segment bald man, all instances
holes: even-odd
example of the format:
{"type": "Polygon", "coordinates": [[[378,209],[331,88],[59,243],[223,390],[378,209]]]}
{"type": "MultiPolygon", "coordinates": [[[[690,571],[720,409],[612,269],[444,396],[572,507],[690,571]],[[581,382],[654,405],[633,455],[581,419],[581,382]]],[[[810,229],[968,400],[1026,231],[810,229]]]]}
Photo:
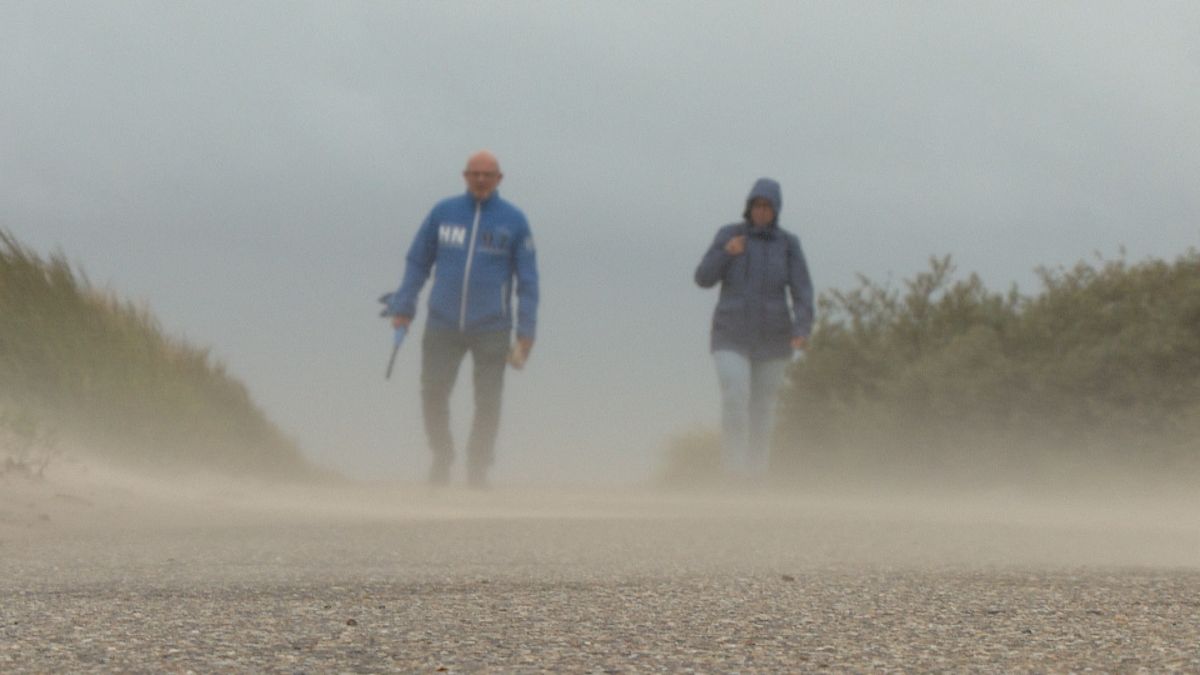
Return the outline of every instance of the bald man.
{"type": "Polygon", "coordinates": [[[538,280],[535,249],[529,225],[522,211],[499,196],[497,189],[503,177],[498,160],[488,151],[472,154],[463,172],[467,192],[438,202],[421,225],[408,252],[403,280],[384,310],[396,327],[409,327],[415,315],[418,296],[432,270],[436,267],[422,342],[421,390],[425,429],[433,456],[428,480],[435,485],[448,484],[455,453],[449,422],[449,398],[465,354],[472,353],[475,411],[466,449],[467,483],[474,488],[486,488],[499,424],[503,379],[507,363],[518,369],[523,367],[535,340],[538,295],[538,280]],[[510,344],[515,317],[517,342],[510,344]],[[518,302],[515,313],[511,305],[514,294],[518,302]]]}

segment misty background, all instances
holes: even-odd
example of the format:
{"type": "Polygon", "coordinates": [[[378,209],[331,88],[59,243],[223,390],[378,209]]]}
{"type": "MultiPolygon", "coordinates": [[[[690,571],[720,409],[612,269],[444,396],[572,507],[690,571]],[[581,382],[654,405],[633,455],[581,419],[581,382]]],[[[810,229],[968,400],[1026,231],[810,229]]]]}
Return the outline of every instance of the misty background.
{"type": "MultiPolygon", "coordinates": [[[[782,225],[801,236],[817,290],[852,286],[856,274],[899,281],[926,267],[929,255],[951,253],[961,273],[978,272],[990,287],[1036,289],[1035,266],[1068,264],[1096,253],[1170,258],[1200,243],[1200,6],[1193,3],[652,3],[518,2],[276,3],[0,2],[0,225],[40,252],[60,248],[98,284],[149,305],[168,331],[211,350],[315,462],[360,477],[419,479],[429,461],[420,422],[417,339],[403,347],[392,382],[382,380],[392,335],[375,299],[396,286],[415,229],[437,199],[463,191],[460,171],[472,150],[491,148],[506,174],[499,192],[527,212],[538,243],[542,293],[538,341],[526,372],[508,372],[496,477],[502,481],[634,481],[655,470],[670,435],[717,424],[718,398],[707,342],[714,294],[692,284],[693,269],[718,226],[737,219],[753,179],[770,175],[783,183],[782,225]]],[[[464,364],[452,408],[460,442],[471,413],[469,364],[464,364]]]]}

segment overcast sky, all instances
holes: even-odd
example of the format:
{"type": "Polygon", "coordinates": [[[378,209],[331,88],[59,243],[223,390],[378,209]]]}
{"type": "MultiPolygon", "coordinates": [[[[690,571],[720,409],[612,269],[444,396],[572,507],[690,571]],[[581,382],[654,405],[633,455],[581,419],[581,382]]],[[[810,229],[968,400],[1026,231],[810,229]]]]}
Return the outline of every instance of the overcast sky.
{"type": "MultiPolygon", "coordinates": [[[[895,282],[926,268],[929,255],[952,254],[961,273],[978,272],[992,288],[1037,292],[1033,268],[1072,263],[1095,253],[1174,258],[1200,242],[1200,3],[1190,2],[457,2],[68,2],[0,0],[0,225],[43,254],[60,248],[98,283],[149,305],[169,332],[211,349],[314,460],[356,476],[415,479],[427,466],[417,387],[419,343],[404,346],[392,382],[382,380],[391,338],[374,299],[398,284],[408,243],[434,201],[463,190],[460,173],[468,154],[483,147],[496,152],[506,175],[499,192],[526,211],[538,242],[543,294],[538,344],[526,372],[508,374],[496,479],[640,481],[659,464],[664,442],[674,434],[717,424],[718,398],[706,341],[715,292],[693,286],[692,271],[718,226],[739,218],[747,190],[762,175],[783,183],[782,225],[800,235],[818,290],[850,287],[857,273],[895,282]]],[[[469,379],[461,376],[453,410],[461,442],[471,412],[469,379]]]]}

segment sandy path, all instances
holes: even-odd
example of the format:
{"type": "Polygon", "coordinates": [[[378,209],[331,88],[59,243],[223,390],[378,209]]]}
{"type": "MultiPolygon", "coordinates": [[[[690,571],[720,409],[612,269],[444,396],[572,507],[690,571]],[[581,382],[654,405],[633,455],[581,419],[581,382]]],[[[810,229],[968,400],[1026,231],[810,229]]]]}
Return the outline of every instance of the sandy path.
{"type": "Polygon", "coordinates": [[[561,672],[875,670],[1200,671],[1200,510],[1191,496],[1082,500],[995,493],[970,498],[892,498],[663,495],[645,491],[523,490],[502,487],[487,493],[382,485],[299,489],[195,480],[167,485],[79,467],[38,485],[10,478],[0,484],[0,672],[161,671],[346,672],[561,672]]]}

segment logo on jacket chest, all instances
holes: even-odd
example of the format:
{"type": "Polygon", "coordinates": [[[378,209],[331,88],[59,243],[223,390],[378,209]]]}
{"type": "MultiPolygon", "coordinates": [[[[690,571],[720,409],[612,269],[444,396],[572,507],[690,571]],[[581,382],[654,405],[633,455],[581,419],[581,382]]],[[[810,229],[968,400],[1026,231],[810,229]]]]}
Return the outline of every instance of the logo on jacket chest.
{"type": "MultiPolygon", "coordinates": [[[[477,234],[475,244],[478,250],[493,253],[507,253],[511,242],[511,234],[507,228],[500,227],[491,229],[482,230],[477,234]]],[[[468,226],[453,224],[440,224],[438,231],[439,244],[446,247],[461,248],[468,245],[468,226]]]]}
{"type": "Polygon", "coordinates": [[[501,227],[496,228],[479,232],[477,245],[480,250],[491,253],[500,253],[507,254],[511,240],[511,235],[508,229],[501,227]]]}
{"type": "Polygon", "coordinates": [[[446,224],[440,224],[438,235],[440,245],[459,247],[465,246],[466,240],[467,229],[464,225],[446,224]]]}

